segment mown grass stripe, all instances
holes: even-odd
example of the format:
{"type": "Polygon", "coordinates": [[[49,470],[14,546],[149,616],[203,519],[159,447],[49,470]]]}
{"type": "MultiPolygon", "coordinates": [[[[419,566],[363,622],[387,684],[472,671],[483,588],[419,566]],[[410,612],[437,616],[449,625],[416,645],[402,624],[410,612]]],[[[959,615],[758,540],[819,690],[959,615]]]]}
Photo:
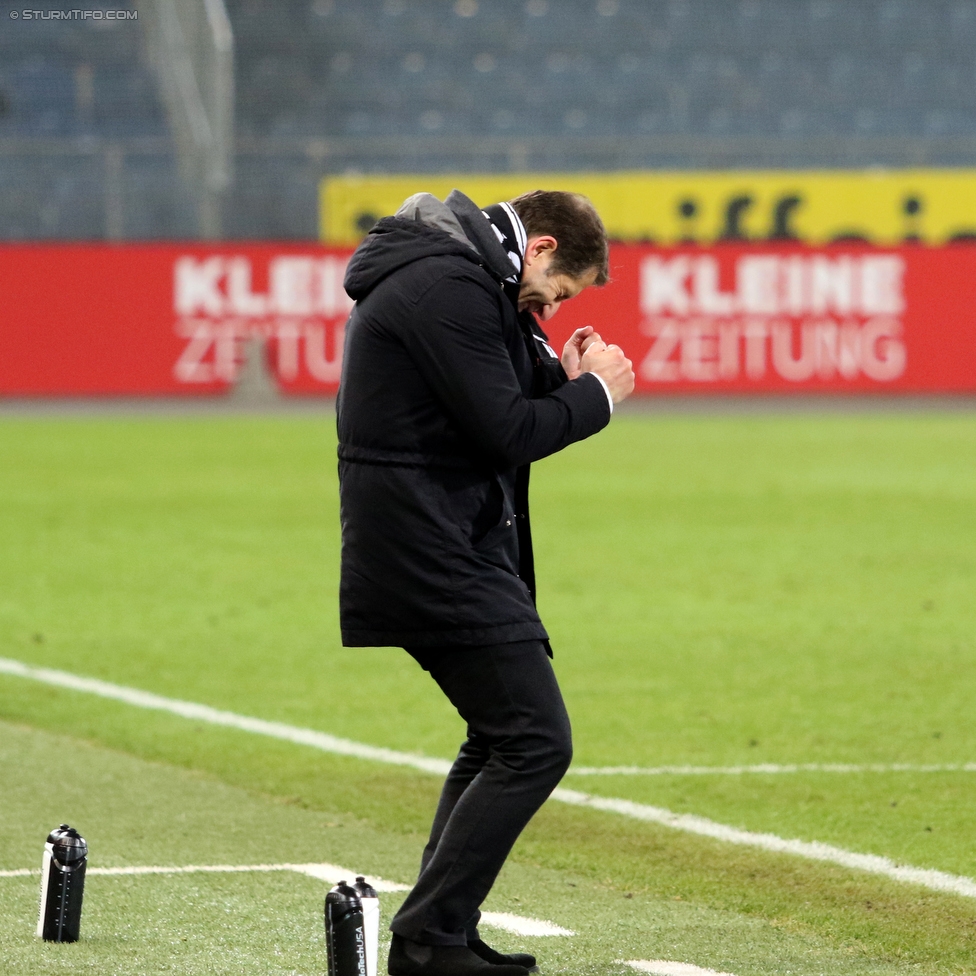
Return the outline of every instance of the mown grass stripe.
{"type": "MultiPolygon", "coordinates": [[[[936,870],[897,864],[884,856],[856,853],[824,843],[786,839],[773,834],[752,832],[724,825],[696,815],[684,814],[623,799],[602,797],[558,787],[551,796],[558,802],[612,813],[733,844],[757,848],[835,864],[944,892],[976,899],[976,880],[936,870]]],[[[424,757],[359,743],[320,732],[249,717],[76,675],[54,669],[36,668],[15,660],[0,658],[0,672],[119,701],[139,707],[167,712],[183,717],[249,732],[308,746],[332,753],[414,768],[429,773],[445,775],[451,765],[450,761],[424,757]]]]}

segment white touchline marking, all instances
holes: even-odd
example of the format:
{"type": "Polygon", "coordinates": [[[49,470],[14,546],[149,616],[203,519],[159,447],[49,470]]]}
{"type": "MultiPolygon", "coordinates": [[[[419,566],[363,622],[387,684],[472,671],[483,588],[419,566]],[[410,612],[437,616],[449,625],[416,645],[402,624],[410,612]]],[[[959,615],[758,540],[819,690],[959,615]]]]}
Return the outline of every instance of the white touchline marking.
{"type": "Polygon", "coordinates": [[[693,814],[678,814],[669,810],[626,800],[601,797],[566,789],[558,788],[551,796],[561,802],[610,812],[735,844],[759,848],[773,852],[791,854],[814,860],[832,863],[885,876],[900,881],[918,884],[934,890],[976,898],[976,880],[933,869],[926,869],[898,864],[886,857],[852,852],[824,843],[782,838],[773,834],[752,832],[732,827],[693,814]]]}
{"type": "Polygon", "coordinates": [[[446,775],[452,765],[450,761],[419,756],[359,743],[317,731],[254,718],[216,709],[200,704],[173,699],[95,679],[85,678],[58,670],[32,667],[11,659],[0,658],[0,672],[124,702],[142,708],[167,712],[186,718],[229,727],[313,747],[327,752],[391,764],[410,766],[426,772],[446,775]]]}
{"type": "Polygon", "coordinates": [[[654,976],[732,976],[732,974],[724,973],[687,963],[662,960],[632,960],[628,961],[620,960],[619,962],[642,972],[648,973],[654,976]]]}
{"type": "MultiPolygon", "coordinates": [[[[85,875],[118,876],[145,875],[167,875],[207,873],[296,872],[334,885],[343,880],[354,880],[363,873],[331,864],[230,865],[137,866],[88,867],[85,875]]],[[[381,892],[409,891],[411,886],[366,875],[375,889],[381,892]]],[[[0,878],[40,875],[40,869],[16,869],[12,870],[0,870],[0,878]]]]}
{"type": "Polygon", "coordinates": [[[877,764],[811,764],[764,764],[741,766],[718,767],[681,765],[653,767],[625,766],[590,767],[571,767],[567,775],[596,776],[668,776],[771,774],[787,774],[808,772],[839,773],[878,773],[901,772],[924,773],[947,772],[976,772],[976,763],[938,764],[909,764],[905,763],[877,764]]]}
{"type": "MultiPolygon", "coordinates": [[[[752,832],[724,825],[696,815],[675,813],[669,810],[627,800],[603,797],[557,787],[551,796],[555,801],[604,811],[727,842],[839,865],[926,887],[933,890],[976,898],[976,880],[942,871],[898,864],[886,857],[852,852],[824,843],[782,838],[774,834],[752,832]]],[[[124,702],[139,707],[167,712],[183,717],[234,728],[308,746],[332,753],[415,768],[425,772],[445,775],[452,765],[450,761],[425,757],[359,743],[315,731],[249,717],[51,669],[33,667],[14,660],[0,658],[0,672],[124,702]]]]}
{"type": "MultiPolygon", "coordinates": [[[[342,868],[329,864],[294,864],[285,866],[286,868],[335,885],[342,880],[353,880],[357,877],[363,875],[363,872],[342,868]]],[[[412,886],[365,875],[371,884],[378,892],[389,892],[410,891],[412,886]]]]}
{"type": "MultiPolygon", "coordinates": [[[[88,867],[85,875],[112,876],[171,875],[209,873],[295,872],[332,884],[345,880],[353,880],[363,872],[326,863],[316,864],[288,864],[232,865],[136,866],[88,867]]],[[[481,918],[483,924],[519,935],[539,937],[572,936],[576,934],[549,921],[520,916],[509,913],[484,911],[481,918]]],[[[366,875],[371,885],[379,892],[399,892],[411,890],[411,886],[366,875]]],[[[40,869],[0,870],[0,878],[40,876],[40,869]]]]}
{"type": "Polygon", "coordinates": [[[548,921],[528,918],[508,913],[500,913],[484,911],[481,915],[481,923],[491,927],[498,928],[521,936],[574,936],[575,932],[565,929],[548,921]]]}

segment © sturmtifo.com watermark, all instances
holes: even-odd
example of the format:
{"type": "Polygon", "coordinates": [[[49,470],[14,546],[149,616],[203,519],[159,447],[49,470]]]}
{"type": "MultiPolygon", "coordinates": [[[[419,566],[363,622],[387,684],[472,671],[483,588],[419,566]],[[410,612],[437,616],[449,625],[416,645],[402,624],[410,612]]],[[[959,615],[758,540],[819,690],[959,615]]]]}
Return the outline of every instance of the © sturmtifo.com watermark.
{"type": "Polygon", "coordinates": [[[79,21],[89,20],[94,21],[119,21],[138,20],[138,11],[122,9],[82,9],[52,10],[26,9],[11,10],[8,17],[13,20],[36,21],[49,21],[56,20],[79,21]]]}

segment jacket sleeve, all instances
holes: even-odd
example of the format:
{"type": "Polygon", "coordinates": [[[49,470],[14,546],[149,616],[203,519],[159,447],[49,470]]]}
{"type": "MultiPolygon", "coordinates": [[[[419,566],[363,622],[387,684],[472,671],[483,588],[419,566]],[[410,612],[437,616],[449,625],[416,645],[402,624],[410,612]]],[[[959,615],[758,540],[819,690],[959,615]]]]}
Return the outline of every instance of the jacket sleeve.
{"type": "Polygon", "coordinates": [[[456,272],[439,280],[418,303],[413,323],[404,338],[414,363],[452,418],[476,448],[499,467],[517,466],[540,459],[599,431],[609,423],[611,411],[601,382],[587,373],[538,400],[524,397],[503,333],[502,325],[504,294],[491,292],[473,273],[456,272]]]}

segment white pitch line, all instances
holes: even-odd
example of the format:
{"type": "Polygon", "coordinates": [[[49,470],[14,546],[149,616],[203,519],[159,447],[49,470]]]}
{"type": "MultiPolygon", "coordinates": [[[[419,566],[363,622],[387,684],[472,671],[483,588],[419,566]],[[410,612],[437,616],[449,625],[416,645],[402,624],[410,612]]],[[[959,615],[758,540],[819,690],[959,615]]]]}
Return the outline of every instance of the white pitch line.
{"type": "MultiPolygon", "coordinates": [[[[886,857],[848,851],[828,844],[783,838],[773,834],[752,832],[724,825],[696,815],[675,813],[669,810],[623,799],[608,798],[558,787],[550,797],[555,801],[599,810],[734,844],[836,864],[947,893],[976,898],[976,880],[937,870],[898,864],[886,857]]],[[[320,732],[244,716],[51,669],[33,667],[14,660],[0,658],[0,672],[124,702],[138,707],[167,712],[183,717],[238,729],[312,747],[326,752],[415,768],[428,773],[445,774],[451,767],[450,761],[419,756],[339,738],[320,732]]]]}
{"type": "MultiPolygon", "coordinates": [[[[296,872],[332,884],[357,878],[362,872],[325,863],[317,864],[287,864],[235,865],[132,866],[88,867],[85,875],[115,876],[174,875],[206,873],[296,872]]],[[[503,912],[484,911],[480,921],[485,925],[519,935],[537,937],[572,936],[576,933],[546,920],[530,918],[503,912]]],[[[378,878],[367,876],[371,885],[379,892],[398,892],[411,890],[411,886],[378,878]]],[[[0,878],[40,876],[40,869],[0,870],[0,878]]]]}
{"type": "MultiPolygon", "coordinates": [[[[206,865],[158,866],[132,866],[88,867],[85,875],[118,876],[149,875],[169,875],[206,873],[296,872],[334,885],[343,880],[353,880],[363,873],[330,864],[206,865]]],[[[368,876],[372,885],[378,892],[390,892],[409,891],[411,886],[368,876]]],[[[0,878],[40,875],[40,869],[0,870],[0,878]]]]}
{"type": "Polygon", "coordinates": [[[549,921],[533,919],[507,913],[485,912],[481,914],[481,923],[519,935],[539,937],[544,936],[575,936],[575,932],[563,928],[549,921]]]}
{"type": "MultiPolygon", "coordinates": [[[[336,884],[343,880],[354,879],[362,874],[362,872],[356,872],[329,864],[294,864],[285,866],[286,868],[332,884],[336,884]]],[[[379,892],[389,892],[410,891],[412,886],[377,878],[373,878],[367,875],[371,885],[379,892]]]]}
{"type": "Polygon", "coordinates": [[[683,962],[660,960],[632,960],[628,961],[620,960],[619,962],[641,972],[652,974],[652,976],[732,976],[732,974],[724,973],[683,962]]]}
{"type": "Polygon", "coordinates": [[[567,775],[596,776],[668,776],[771,774],[787,774],[808,772],[821,773],[881,773],[900,772],[923,773],[952,772],[976,772],[976,763],[936,764],[909,764],[905,763],[875,764],[764,764],[722,767],[680,765],[652,767],[626,766],[582,767],[571,767],[567,775]]]}
{"type": "Polygon", "coordinates": [[[241,715],[190,702],[165,697],[135,689],[52,669],[33,667],[11,659],[0,658],[0,672],[123,702],[137,707],[166,712],[186,718],[238,729],[312,747],[326,752],[397,765],[409,766],[427,772],[446,775],[452,765],[450,761],[420,756],[360,743],[316,731],[241,715]]]}
{"type": "Polygon", "coordinates": [[[976,880],[933,869],[925,869],[899,864],[883,856],[852,852],[825,843],[783,838],[773,834],[752,832],[732,827],[692,814],[678,814],[666,809],[622,799],[609,798],[558,788],[551,797],[568,804],[611,812],[733,844],[758,848],[777,853],[784,853],[865,871],[903,882],[918,884],[933,890],[976,898],[976,880]]]}

